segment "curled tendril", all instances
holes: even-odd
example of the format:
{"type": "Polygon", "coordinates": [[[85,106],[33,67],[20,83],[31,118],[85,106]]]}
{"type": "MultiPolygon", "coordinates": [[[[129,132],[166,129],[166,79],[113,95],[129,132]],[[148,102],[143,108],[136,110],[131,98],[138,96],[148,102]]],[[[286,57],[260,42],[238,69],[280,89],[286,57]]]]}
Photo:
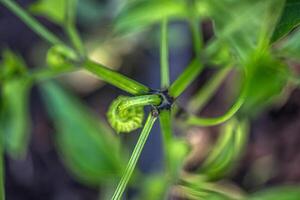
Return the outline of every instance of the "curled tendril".
{"type": "Polygon", "coordinates": [[[129,99],[129,98],[130,97],[120,96],[115,100],[114,100],[110,106],[107,114],[108,120],[111,125],[118,133],[123,132],[130,132],[136,129],[141,127],[143,122],[144,114],[143,106],[132,106],[126,109],[120,109],[120,106],[129,99]]]}
{"type": "Polygon", "coordinates": [[[150,105],[160,105],[162,100],[160,96],[155,94],[151,95],[147,95],[132,97],[120,96],[115,100],[111,104],[107,113],[108,120],[110,124],[118,133],[123,132],[130,132],[142,126],[142,124],[144,116],[144,111],[143,106],[150,105]]]}

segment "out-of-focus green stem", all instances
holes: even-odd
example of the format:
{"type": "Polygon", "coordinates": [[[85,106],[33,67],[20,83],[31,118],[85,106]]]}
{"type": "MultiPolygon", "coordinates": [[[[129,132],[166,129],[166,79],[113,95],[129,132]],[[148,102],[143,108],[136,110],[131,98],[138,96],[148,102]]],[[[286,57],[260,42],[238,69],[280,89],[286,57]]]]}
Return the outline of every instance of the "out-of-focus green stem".
{"type": "Polygon", "coordinates": [[[65,31],[68,35],[72,43],[75,48],[80,54],[84,56],[85,54],[85,49],[82,41],[76,28],[76,14],[77,0],[67,0],[66,13],[65,28],[64,26],[65,31]]]}
{"type": "Polygon", "coordinates": [[[217,125],[223,123],[228,120],[236,114],[236,113],[241,107],[246,99],[247,89],[243,89],[243,90],[237,100],[227,112],[223,115],[219,117],[211,118],[204,118],[198,117],[194,115],[189,115],[185,121],[186,123],[190,125],[207,126],[212,126],[217,125]]]}
{"type": "Polygon", "coordinates": [[[0,2],[13,12],[15,14],[26,24],[34,31],[44,39],[50,43],[54,45],[57,44],[63,44],[63,42],[50,31],[42,25],[35,19],[30,15],[20,6],[12,0],[0,0],[0,2]]]}
{"type": "Polygon", "coordinates": [[[86,61],[82,63],[82,67],[91,72],[95,75],[102,79],[104,81],[127,92],[134,95],[138,95],[147,94],[150,90],[149,88],[136,81],[133,80],[119,73],[108,68],[103,65],[90,60],[86,60],[86,61]]]}
{"type": "Polygon", "coordinates": [[[202,109],[206,104],[212,97],[216,92],[219,87],[226,77],[227,76],[231,69],[230,67],[226,67],[222,69],[221,69],[202,87],[192,99],[189,103],[188,107],[188,111],[193,112],[195,112],[202,109]]]}
{"type": "Polygon", "coordinates": [[[121,179],[116,189],[114,194],[111,199],[112,200],[119,200],[121,199],[124,192],[129,181],[136,166],[138,160],[148,137],[152,127],[156,119],[156,117],[151,114],[149,114],[143,129],[137,142],[130,159],[125,170],[124,174],[121,179]]]}
{"type": "Polygon", "coordinates": [[[161,78],[161,88],[166,88],[168,87],[170,83],[169,76],[169,63],[168,59],[169,54],[168,45],[168,21],[165,17],[162,22],[161,25],[161,34],[160,53],[160,60],[161,78]]]}
{"type": "Polygon", "coordinates": [[[177,79],[170,87],[169,90],[169,94],[174,98],[178,97],[195,79],[201,72],[203,69],[203,64],[198,60],[200,59],[194,59],[189,65],[177,79]]]}
{"type": "Polygon", "coordinates": [[[38,82],[50,79],[57,77],[66,73],[73,72],[81,69],[83,68],[61,68],[55,69],[46,67],[41,69],[35,70],[29,73],[30,78],[34,81],[38,82]]]}

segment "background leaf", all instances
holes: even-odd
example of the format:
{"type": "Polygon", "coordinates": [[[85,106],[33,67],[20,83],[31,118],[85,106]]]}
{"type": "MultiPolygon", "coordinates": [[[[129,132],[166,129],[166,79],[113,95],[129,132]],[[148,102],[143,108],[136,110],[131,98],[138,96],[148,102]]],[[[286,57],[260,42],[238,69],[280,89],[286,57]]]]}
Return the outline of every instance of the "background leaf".
{"type": "Polygon", "coordinates": [[[300,24],[300,0],[286,0],[284,10],[280,19],[277,25],[272,37],[272,41],[275,41],[281,38],[287,34],[293,29],[300,24]]]}
{"type": "Polygon", "coordinates": [[[288,35],[287,40],[282,43],[279,48],[277,54],[278,52],[278,55],[282,57],[282,56],[288,59],[295,59],[296,61],[300,61],[300,30],[297,30],[289,36],[288,35]]]}
{"type": "Polygon", "coordinates": [[[246,113],[247,115],[251,115],[256,113],[267,106],[275,100],[275,97],[279,96],[287,82],[288,69],[286,65],[279,60],[271,56],[269,53],[259,52],[245,65],[247,72],[248,85],[247,90],[247,96],[244,104],[241,111],[242,113],[246,113]]]}
{"type": "Polygon", "coordinates": [[[124,151],[120,151],[118,140],[113,135],[111,130],[102,122],[88,111],[76,98],[66,91],[56,85],[51,83],[47,83],[42,86],[43,96],[50,114],[54,122],[56,133],[55,135],[58,149],[64,162],[74,175],[81,181],[87,184],[99,185],[100,183],[112,181],[116,178],[118,178],[123,170],[124,162],[123,163],[124,151]]]}
{"type": "Polygon", "coordinates": [[[117,32],[133,32],[145,27],[148,27],[155,23],[160,21],[166,17],[169,19],[179,19],[183,18],[187,16],[186,3],[185,1],[179,0],[170,1],[168,0],[143,0],[141,1],[137,1],[127,4],[121,11],[117,17],[115,23],[115,28],[117,32]]]}

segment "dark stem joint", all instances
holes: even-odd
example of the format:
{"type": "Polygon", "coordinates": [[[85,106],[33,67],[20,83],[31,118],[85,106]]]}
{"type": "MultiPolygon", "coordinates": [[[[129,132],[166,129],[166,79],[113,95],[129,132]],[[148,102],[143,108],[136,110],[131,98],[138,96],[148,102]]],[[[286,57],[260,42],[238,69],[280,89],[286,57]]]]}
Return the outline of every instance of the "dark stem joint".
{"type": "Polygon", "coordinates": [[[159,110],[170,110],[172,106],[172,105],[174,102],[174,98],[172,97],[168,94],[168,90],[152,90],[151,89],[150,94],[156,94],[160,96],[161,100],[162,100],[160,105],[156,106],[155,105],[155,109],[159,112],[161,111],[159,110]]]}

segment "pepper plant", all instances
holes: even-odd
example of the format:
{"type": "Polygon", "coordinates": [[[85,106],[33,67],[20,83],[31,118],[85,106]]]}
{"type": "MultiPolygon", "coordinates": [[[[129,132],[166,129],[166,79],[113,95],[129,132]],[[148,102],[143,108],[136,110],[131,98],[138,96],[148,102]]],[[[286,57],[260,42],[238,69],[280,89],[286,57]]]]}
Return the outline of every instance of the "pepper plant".
{"type": "MultiPolygon", "coordinates": [[[[98,184],[99,180],[93,173],[109,179],[116,175],[115,171],[123,171],[120,181],[109,198],[116,200],[121,199],[131,179],[144,146],[156,120],[160,123],[165,161],[163,174],[148,179],[150,186],[141,186],[138,199],[166,199],[174,187],[181,198],[193,199],[296,199],[300,196],[298,187],[281,188],[255,194],[233,193],[219,187],[216,181],[225,177],[234,169],[234,165],[241,155],[247,143],[249,128],[249,121],[281,96],[286,85],[299,85],[299,79],[289,66],[300,60],[300,31],[296,29],[300,21],[300,0],[146,0],[128,1],[115,20],[114,31],[118,34],[124,34],[140,32],[142,28],[148,28],[155,24],[159,24],[160,34],[160,88],[151,88],[103,65],[90,59],[86,51],[85,46],[76,28],[76,16],[77,0],[63,0],[59,1],[41,0],[34,4],[29,10],[34,13],[46,16],[51,21],[62,27],[69,41],[64,41],[45,27],[28,12],[13,0],[0,0],[1,4],[15,14],[27,25],[50,45],[45,62],[48,66],[30,71],[22,59],[10,51],[5,51],[2,58],[0,79],[1,83],[1,119],[2,141],[1,155],[5,151],[16,159],[26,148],[28,137],[27,133],[29,121],[20,120],[20,124],[10,124],[9,118],[12,113],[18,113],[19,118],[26,116],[26,100],[20,106],[19,99],[28,99],[28,92],[31,86],[36,83],[40,85],[56,128],[62,134],[58,134],[58,143],[61,147],[67,145],[70,149],[63,155],[78,178],[89,184],[98,184]],[[111,127],[119,134],[129,133],[140,128],[141,132],[125,169],[123,170],[124,160],[119,154],[118,141],[110,134],[99,138],[97,130],[101,129],[110,132],[109,128],[89,114],[77,100],[55,84],[44,81],[60,75],[83,69],[93,74],[102,80],[128,93],[128,96],[120,96],[111,103],[106,116],[111,127]],[[198,127],[219,126],[221,134],[200,167],[193,173],[182,172],[184,160],[188,153],[189,148],[183,137],[174,135],[172,125],[175,120],[182,133],[187,127],[200,126],[198,127]],[[171,83],[169,72],[169,59],[170,23],[179,20],[183,21],[189,25],[194,51],[194,57],[177,78],[171,83]],[[232,87],[239,90],[234,102],[223,115],[216,117],[201,117],[197,115],[211,99],[232,71],[237,78],[232,83],[232,87]],[[177,100],[201,73],[206,68],[215,67],[216,72],[190,100],[187,106],[182,106],[177,100]],[[201,24],[208,21],[213,22],[214,36],[208,41],[204,41],[201,24]],[[84,165],[76,155],[88,156],[89,148],[93,148],[90,152],[109,152],[109,155],[102,154],[95,158],[84,158],[88,160],[84,165]],[[88,137],[89,147],[80,143],[81,137],[88,137]],[[144,107],[151,107],[144,123],[144,107]],[[65,106],[73,109],[71,114],[64,110],[65,106]],[[101,168],[96,169],[99,163],[108,163],[101,168]],[[18,90],[18,98],[13,97],[18,90]],[[75,134],[69,134],[72,128],[75,134]],[[84,125],[81,114],[85,117],[84,125]],[[75,143],[69,141],[71,136],[75,143]]],[[[3,166],[1,172],[1,199],[4,199],[3,166]]]]}

